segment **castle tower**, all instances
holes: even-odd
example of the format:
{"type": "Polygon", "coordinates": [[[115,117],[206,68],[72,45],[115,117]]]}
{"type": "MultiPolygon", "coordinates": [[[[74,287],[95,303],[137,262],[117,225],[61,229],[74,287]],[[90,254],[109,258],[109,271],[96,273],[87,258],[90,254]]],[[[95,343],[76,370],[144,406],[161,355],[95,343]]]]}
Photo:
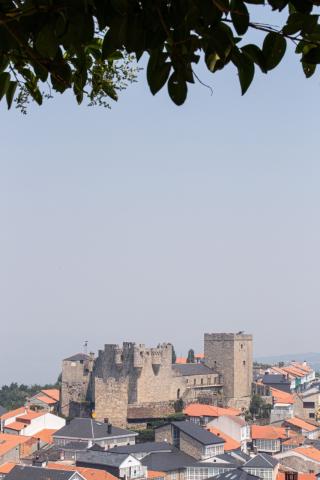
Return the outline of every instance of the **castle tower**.
{"type": "Polygon", "coordinates": [[[206,365],[214,369],[223,376],[223,388],[225,403],[230,406],[238,407],[239,408],[248,406],[250,402],[253,377],[253,363],[252,334],[237,333],[213,333],[204,335],[204,355],[206,365]]]}
{"type": "Polygon", "coordinates": [[[88,416],[90,413],[90,408],[91,400],[90,396],[91,390],[91,375],[94,363],[94,354],[86,355],[88,354],[80,353],[63,360],[62,369],[61,394],[60,411],[66,417],[79,417],[88,416]]]}

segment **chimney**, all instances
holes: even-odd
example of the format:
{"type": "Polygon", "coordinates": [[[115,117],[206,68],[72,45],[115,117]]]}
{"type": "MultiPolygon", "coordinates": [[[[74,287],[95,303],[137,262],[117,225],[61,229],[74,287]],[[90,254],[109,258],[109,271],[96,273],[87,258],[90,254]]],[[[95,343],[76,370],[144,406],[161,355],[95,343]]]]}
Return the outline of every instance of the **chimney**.
{"type": "Polygon", "coordinates": [[[104,418],[104,423],[107,424],[109,423],[109,419],[108,418],[104,418]]]}
{"type": "Polygon", "coordinates": [[[108,434],[111,434],[112,432],[112,425],[113,424],[109,423],[108,424],[107,430],[108,434]]]}

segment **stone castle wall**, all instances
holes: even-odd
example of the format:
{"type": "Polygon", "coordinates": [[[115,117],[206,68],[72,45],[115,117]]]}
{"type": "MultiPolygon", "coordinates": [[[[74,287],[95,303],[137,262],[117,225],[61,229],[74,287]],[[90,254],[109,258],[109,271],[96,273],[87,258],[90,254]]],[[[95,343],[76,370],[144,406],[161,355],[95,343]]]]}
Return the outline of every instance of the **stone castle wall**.
{"type": "Polygon", "coordinates": [[[186,390],[186,381],[175,373],[172,367],[172,344],[166,344],[160,345],[156,348],[147,348],[143,345],[137,345],[133,343],[124,343],[122,347],[115,345],[105,345],[104,350],[100,350],[94,367],[95,387],[94,395],[95,399],[95,413],[97,418],[107,418],[118,425],[123,424],[128,414],[128,405],[139,407],[142,416],[144,411],[150,410],[150,404],[155,404],[154,417],[159,409],[159,416],[163,416],[165,412],[173,412],[172,402],[181,397],[186,390]],[[158,410],[155,405],[159,405],[158,410]]]}
{"type": "Polygon", "coordinates": [[[64,360],[62,368],[61,397],[61,402],[60,411],[65,417],[86,416],[88,413],[88,406],[85,404],[91,402],[91,376],[94,360],[93,356],[88,356],[87,360],[82,362],[76,361],[64,360]]]}

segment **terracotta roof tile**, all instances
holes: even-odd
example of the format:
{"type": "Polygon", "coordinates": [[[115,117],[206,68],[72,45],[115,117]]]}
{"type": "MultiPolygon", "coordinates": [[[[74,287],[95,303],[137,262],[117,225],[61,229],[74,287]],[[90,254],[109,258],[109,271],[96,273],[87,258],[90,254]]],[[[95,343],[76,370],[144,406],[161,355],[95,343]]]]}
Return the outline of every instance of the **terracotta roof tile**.
{"type": "Polygon", "coordinates": [[[274,402],[274,403],[287,404],[293,404],[294,402],[294,398],[292,394],[276,389],[271,387],[271,392],[274,402]]]}
{"type": "Polygon", "coordinates": [[[252,425],[251,428],[251,435],[253,440],[258,439],[266,439],[270,440],[283,439],[287,438],[286,429],[282,427],[274,427],[270,425],[266,425],[262,426],[258,425],[252,425]]]}
{"type": "Polygon", "coordinates": [[[164,478],[166,476],[165,472],[158,471],[148,470],[147,474],[148,478],[153,478],[151,479],[158,478],[164,478]]]}
{"type": "Polygon", "coordinates": [[[302,454],[310,459],[320,463],[320,450],[317,449],[313,447],[299,447],[290,451],[295,452],[302,454]]]}
{"type": "Polygon", "coordinates": [[[55,404],[58,402],[52,398],[48,397],[44,395],[42,396],[38,396],[36,397],[37,399],[38,400],[49,405],[55,404]]]}
{"type": "Polygon", "coordinates": [[[5,413],[0,417],[2,419],[0,420],[5,420],[16,417],[17,416],[21,415],[27,412],[27,411],[26,407],[20,407],[20,408],[13,410],[9,411],[5,413]]]}
{"type": "MultiPolygon", "coordinates": [[[[314,473],[302,473],[298,472],[298,480],[316,480],[316,474],[314,473]]],[[[277,475],[276,480],[285,480],[285,473],[280,471],[279,471],[277,475]]]]}
{"type": "Polygon", "coordinates": [[[43,442],[48,444],[52,444],[53,442],[53,437],[52,439],[53,434],[58,430],[52,429],[43,429],[33,436],[34,438],[39,439],[43,442]]]}
{"type": "Polygon", "coordinates": [[[108,472],[101,470],[90,468],[76,466],[66,465],[58,463],[49,462],[47,466],[50,469],[64,470],[71,471],[76,471],[82,475],[86,480],[117,480],[117,478],[108,472]]]}
{"type": "Polygon", "coordinates": [[[293,418],[286,419],[285,422],[289,424],[300,428],[307,431],[311,431],[310,432],[318,429],[318,427],[314,425],[310,424],[305,421],[301,419],[296,417],[291,417],[293,418]]]}
{"type": "Polygon", "coordinates": [[[0,465],[0,474],[3,475],[9,473],[16,465],[16,463],[14,462],[7,462],[0,465]]]}
{"type": "Polygon", "coordinates": [[[20,431],[24,429],[27,425],[26,424],[22,422],[15,421],[5,426],[5,429],[8,429],[16,431],[20,431]]]}
{"type": "Polygon", "coordinates": [[[228,451],[235,450],[239,449],[241,446],[239,442],[215,427],[209,427],[208,430],[212,433],[216,435],[221,437],[225,442],[224,447],[224,451],[228,451]]]}
{"type": "Polygon", "coordinates": [[[0,433],[0,455],[2,455],[17,447],[18,446],[30,441],[30,437],[19,435],[14,434],[0,433]]]}
{"type": "Polygon", "coordinates": [[[60,393],[59,389],[45,389],[41,391],[41,392],[55,400],[57,403],[60,399],[60,393]]]}
{"type": "Polygon", "coordinates": [[[241,414],[240,410],[233,408],[223,408],[211,405],[200,404],[198,403],[189,404],[184,410],[183,413],[189,416],[195,416],[195,417],[199,416],[217,417],[227,415],[232,416],[236,416],[241,414]]]}
{"type": "Polygon", "coordinates": [[[177,359],[176,357],[176,362],[174,363],[179,364],[186,364],[187,362],[187,358],[185,357],[178,357],[177,359]]]}

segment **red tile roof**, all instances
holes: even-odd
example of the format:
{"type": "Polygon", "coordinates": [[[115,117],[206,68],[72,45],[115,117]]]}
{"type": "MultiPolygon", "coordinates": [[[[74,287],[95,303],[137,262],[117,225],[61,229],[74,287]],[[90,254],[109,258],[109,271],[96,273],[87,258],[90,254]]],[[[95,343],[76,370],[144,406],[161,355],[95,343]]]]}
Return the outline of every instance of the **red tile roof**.
{"type": "Polygon", "coordinates": [[[55,400],[57,403],[60,399],[60,393],[59,389],[45,389],[41,391],[41,392],[55,400]]]}
{"type": "Polygon", "coordinates": [[[270,440],[283,439],[287,438],[286,429],[281,427],[276,427],[269,425],[259,426],[261,425],[252,425],[251,428],[251,436],[253,440],[258,439],[266,439],[270,440]]]}
{"type": "Polygon", "coordinates": [[[215,427],[209,427],[208,430],[209,431],[214,434],[220,437],[224,440],[225,440],[224,446],[224,450],[227,451],[236,450],[240,448],[241,446],[239,442],[215,427]]]}
{"type": "Polygon", "coordinates": [[[108,472],[92,468],[81,467],[68,465],[57,463],[52,462],[48,462],[47,467],[50,469],[64,470],[71,471],[76,471],[82,475],[86,480],[118,480],[117,478],[108,472]]]}
{"type": "Polygon", "coordinates": [[[16,465],[16,463],[14,462],[7,462],[0,465],[0,474],[3,475],[9,473],[16,465]]]}
{"type": "Polygon", "coordinates": [[[29,442],[30,438],[25,436],[13,434],[4,433],[0,433],[0,455],[6,454],[6,453],[20,445],[25,444],[23,443],[29,442]]]}
{"type": "Polygon", "coordinates": [[[48,396],[42,395],[44,396],[36,396],[37,400],[41,401],[46,404],[51,405],[55,404],[58,402],[52,398],[46,397],[48,396]]]}
{"type": "Polygon", "coordinates": [[[274,403],[285,404],[293,404],[294,402],[294,398],[292,394],[278,390],[274,388],[270,388],[274,403]]]}
{"type": "Polygon", "coordinates": [[[316,462],[320,463],[320,450],[317,449],[313,447],[299,447],[290,451],[292,452],[296,452],[301,454],[316,462]]]}
{"type": "Polygon", "coordinates": [[[199,417],[204,416],[213,417],[217,417],[225,415],[234,416],[240,415],[241,411],[237,409],[233,408],[223,408],[215,406],[195,403],[189,405],[184,409],[183,413],[189,416],[199,417]]]}
{"type": "MultiPolygon", "coordinates": [[[[316,480],[316,474],[314,473],[302,473],[298,472],[298,480],[316,480]]],[[[285,480],[285,473],[280,471],[279,471],[277,475],[276,480],[285,480]]]]}
{"type": "Polygon", "coordinates": [[[20,408],[13,410],[7,412],[3,414],[0,418],[1,420],[5,420],[16,417],[17,416],[21,415],[27,412],[27,411],[26,407],[20,407],[20,408]]]}
{"type": "Polygon", "coordinates": [[[53,434],[58,430],[55,429],[44,429],[33,435],[34,438],[39,439],[43,442],[48,444],[52,444],[53,442],[53,437],[52,439],[53,434]]]}
{"type": "Polygon", "coordinates": [[[147,478],[153,478],[151,479],[158,478],[164,478],[166,475],[166,473],[159,471],[153,471],[148,469],[147,476],[147,478]]]}
{"type": "Polygon", "coordinates": [[[318,429],[318,427],[309,423],[299,418],[295,417],[284,420],[286,421],[284,422],[294,426],[295,426],[307,431],[314,431],[318,429]]]}
{"type": "Polygon", "coordinates": [[[27,425],[26,424],[22,422],[15,421],[5,426],[5,429],[8,429],[16,431],[20,431],[24,429],[27,425]]]}

